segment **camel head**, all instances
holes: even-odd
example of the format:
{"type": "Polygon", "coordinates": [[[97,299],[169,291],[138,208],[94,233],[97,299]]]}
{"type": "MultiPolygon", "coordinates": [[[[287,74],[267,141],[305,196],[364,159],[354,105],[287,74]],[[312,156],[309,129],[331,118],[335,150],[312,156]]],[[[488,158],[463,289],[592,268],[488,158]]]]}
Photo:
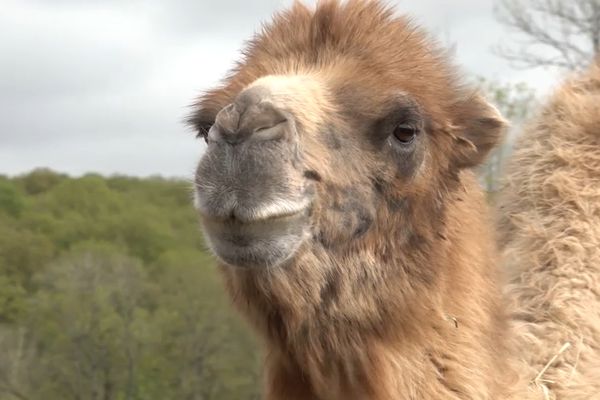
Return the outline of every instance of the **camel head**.
{"type": "Polygon", "coordinates": [[[343,3],[323,2],[314,11],[300,4],[279,15],[248,43],[244,58],[219,87],[208,91],[199,100],[190,121],[208,145],[196,171],[196,203],[208,244],[220,261],[228,267],[250,270],[286,268],[303,259],[323,262],[371,249],[374,258],[396,258],[414,251],[442,235],[445,198],[458,189],[461,170],[478,166],[501,136],[503,122],[498,113],[471,89],[462,84],[445,54],[419,29],[378,2],[354,0],[343,3]]]}

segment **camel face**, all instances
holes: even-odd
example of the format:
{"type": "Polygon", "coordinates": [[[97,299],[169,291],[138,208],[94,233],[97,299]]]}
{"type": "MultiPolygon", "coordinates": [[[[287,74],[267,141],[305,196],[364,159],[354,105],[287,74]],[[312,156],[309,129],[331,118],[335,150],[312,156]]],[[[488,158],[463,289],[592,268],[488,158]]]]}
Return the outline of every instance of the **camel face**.
{"type": "Polygon", "coordinates": [[[198,167],[196,177],[196,200],[207,242],[220,261],[235,267],[276,267],[312,258],[326,268],[330,260],[380,243],[382,231],[395,236],[392,249],[382,249],[377,256],[393,253],[400,259],[411,250],[410,241],[419,242],[438,231],[446,194],[454,190],[460,170],[478,165],[501,135],[503,124],[497,112],[484,101],[461,87],[452,68],[438,50],[427,44],[426,35],[413,27],[403,18],[393,18],[376,3],[358,2],[347,7],[333,3],[312,13],[298,5],[288,16],[297,21],[290,25],[284,19],[276,20],[268,30],[257,37],[247,50],[247,58],[222,86],[209,91],[202,96],[191,121],[208,143],[208,147],[198,167]]]}
{"type": "MultiPolygon", "coordinates": [[[[218,111],[206,137],[208,148],[197,169],[196,205],[202,217],[205,235],[214,253],[227,264],[238,267],[270,267],[282,265],[302,251],[310,251],[316,247],[343,250],[363,240],[376,222],[378,207],[402,209],[404,190],[413,179],[425,179],[420,168],[427,156],[427,141],[425,130],[425,114],[420,105],[405,91],[391,90],[382,105],[369,119],[357,118],[344,103],[344,98],[328,89],[328,84],[320,74],[308,75],[271,75],[260,78],[241,91],[232,102],[218,111]],[[394,185],[396,193],[389,199],[383,199],[383,193],[388,185],[394,185]]],[[[366,90],[359,96],[366,102],[374,102],[366,90]]]]}

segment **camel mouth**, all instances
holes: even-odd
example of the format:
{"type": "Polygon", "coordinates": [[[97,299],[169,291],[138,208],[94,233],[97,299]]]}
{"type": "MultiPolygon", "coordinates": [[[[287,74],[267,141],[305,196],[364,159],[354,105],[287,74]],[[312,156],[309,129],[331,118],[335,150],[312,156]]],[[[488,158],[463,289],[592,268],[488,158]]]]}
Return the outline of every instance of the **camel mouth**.
{"type": "Polygon", "coordinates": [[[311,215],[316,195],[314,185],[304,180],[298,172],[282,160],[289,156],[283,148],[265,145],[258,149],[231,149],[226,146],[217,146],[206,152],[199,165],[195,185],[195,206],[199,214],[206,243],[212,252],[221,263],[232,267],[259,268],[278,266],[289,260],[309,237],[311,215]]]}
{"type": "Polygon", "coordinates": [[[254,207],[250,207],[236,206],[230,209],[224,208],[208,210],[205,204],[196,200],[196,208],[204,221],[208,221],[225,224],[230,223],[236,223],[240,225],[263,224],[270,221],[275,222],[281,220],[292,220],[297,217],[307,214],[312,207],[312,200],[307,198],[295,201],[277,201],[264,206],[254,207]]]}
{"type": "Polygon", "coordinates": [[[237,208],[233,218],[217,218],[200,213],[205,238],[210,249],[219,260],[228,266],[240,268],[262,268],[275,267],[282,264],[293,256],[308,236],[309,227],[310,207],[304,207],[282,212],[272,212],[268,213],[248,210],[244,213],[237,208]]]}

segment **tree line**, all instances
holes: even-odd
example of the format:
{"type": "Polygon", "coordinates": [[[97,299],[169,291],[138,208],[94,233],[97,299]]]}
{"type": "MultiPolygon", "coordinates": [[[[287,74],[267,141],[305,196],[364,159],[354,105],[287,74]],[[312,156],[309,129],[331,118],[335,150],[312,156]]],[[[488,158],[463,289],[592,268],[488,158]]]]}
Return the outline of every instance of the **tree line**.
{"type": "Polygon", "coordinates": [[[0,177],[0,400],[85,400],[184,399],[259,399],[259,356],[256,345],[245,326],[231,310],[210,257],[205,253],[195,213],[191,206],[191,185],[184,181],[157,178],[143,179],[89,175],[73,178],[47,170],[38,170],[15,178],[0,177]]]}

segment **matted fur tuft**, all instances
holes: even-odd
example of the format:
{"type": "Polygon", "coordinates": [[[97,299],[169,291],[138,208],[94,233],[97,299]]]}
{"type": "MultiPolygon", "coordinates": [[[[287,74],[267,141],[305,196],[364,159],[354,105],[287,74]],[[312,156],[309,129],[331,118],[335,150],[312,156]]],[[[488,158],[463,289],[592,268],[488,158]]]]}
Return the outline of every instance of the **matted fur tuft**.
{"type": "Polygon", "coordinates": [[[531,369],[528,375],[538,377],[533,384],[546,392],[547,398],[578,400],[600,399],[600,66],[594,66],[585,74],[569,81],[559,89],[537,117],[526,128],[517,144],[509,166],[507,179],[500,202],[501,221],[499,226],[502,244],[508,269],[512,275],[507,295],[515,304],[514,323],[525,364],[531,369]]]}

